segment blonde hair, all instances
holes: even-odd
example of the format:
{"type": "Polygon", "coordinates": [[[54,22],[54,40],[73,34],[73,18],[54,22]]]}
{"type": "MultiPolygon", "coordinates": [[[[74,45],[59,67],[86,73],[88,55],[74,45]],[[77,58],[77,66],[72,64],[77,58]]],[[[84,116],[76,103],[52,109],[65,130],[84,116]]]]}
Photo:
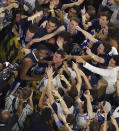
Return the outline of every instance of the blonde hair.
{"type": "Polygon", "coordinates": [[[67,127],[64,125],[63,125],[57,130],[60,131],[69,131],[67,127]]]}
{"type": "Polygon", "coordinates": [[[99,82],[103,83],[102,84],[100,88],[103,88],[101,87],[106,88],[108,86],[108,82],[104,79],[103,78],[99,79],[99,82]]]}
{"type": "Polygon", "coordinates": [[[101,78],[98,82],[102,83],[101,84],[100,89],[99,87],[97,94],[98,92],[98,98],[99,98],[104,94],[105,94],[107,86],[108,86],[108,83],[105,79],[101,78]]]}

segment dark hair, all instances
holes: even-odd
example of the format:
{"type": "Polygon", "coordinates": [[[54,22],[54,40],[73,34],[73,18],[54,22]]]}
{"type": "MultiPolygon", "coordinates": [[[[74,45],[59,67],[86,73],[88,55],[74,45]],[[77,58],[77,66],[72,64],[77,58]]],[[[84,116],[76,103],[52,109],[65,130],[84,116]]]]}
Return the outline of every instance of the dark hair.
{"type": "Polygon", "coordinates": [[[109,42],[105,41],[103,43],[104,46],[104,50],[107,55],[111,50],[112,48],[109,42]]]}
{"type": "Polygon", "coordinates": [[[52,118],[51,116],[52,112],[50,108],[47,107],[43,109],[41,115],[41,117],[43,121],[47,121],[52,118]]]}
{"type": "Polygon", "coordinates": [[[101,123],[97,121],[99,120],[94,119],[94,120],[90,122],[89,129],[91,131],[100,131],[101,123]]]}
{"type": "Polygon", "coordinates": [[[76,87],[71,87],[70,92],[69,90],[68,95],[72,97],[74,99],[77,95],[78,97],[78,91],[76,87]]]}
{"type": "Polygon", "coordinates": [[[45,8],[49,8],[50,3],[46,3],[48,4],[42,4],[42,8],[44,9],[45,8]]]}
{"type": "Polygon", "coordinates": [[[91,49],[93,53],[97,54],[97,49],[101,43],[102,45],[103,43],[104,49],[105,54],[108,54],[111,50],[112,48],[109,41],[105,40],[106,41],[101,42],[103,41],[98,41],[97,43],[93,45],[92,49],[91,49]]]}
{"type": "Polygon", "coordinates": [[[78,5],[75,5],[69,8],[70,9],[74,8],[72,9],[76,10],[76,14],[78,15],[80,9],[78,5]]]}
{"type": "Polygon", "coordinates": [[[74,114],[68,114],[66,120],[68,124],[69,122],[69,125],[74,125],[76,121],[76,118],[72,115],[74,114]]]}
{"type": "Polygon", "coordinates": [[[118,41],[119,35],[119,31],[116,25],[112,23],[109,23],[108,26],[108,38],[106,39],[113,39],[118,41]]]}
{"type": "Polygon", "coordinates": [[[80,23],[80,19],[77,17],[72,17],[70,20],[70,21],[74,21],[78,23],[79,24],[80,23]]]}
{"type": "Polygon", "coordinates": [[[71,34],[69,32],[63,31],[59,33],[58,36],[62,37],[64,40],[65,41],[70,42],[71,40],[71,34]]]}
{"type": "Polygon", "coordinates": [[[57,89],[59,90],[58,91],[61,96],[64,96],[64,91],[61,87],[57,89]]]}
{"type": "Polygon", "coordinates": [[[67,95],[63,95],[65,96],[63,98],[68,108],[72,108],[71,107],[73,104],[73,98],[67,95]]]}
{"type": "Polygon", "coordinates": [[[38,32],[38,28],[37,24],[31,24],[28,29],[30,29],[28,30],[32,33],[37,33],[38,32]]]}
{"type": "Polygon", "coordinates": [[[100,18],[102,16],[106,16],[108,21],[109,19],[110,21],[111,15],[108,11],[107,11],[101,11],[100,14],[100,18]]]}
{"type": "Polygon", "coordinates": [[[30,88],[28,87],[24,87],[22,90],[22,94],[23,100],[25,100],[30,97],[30,96],[32,92],[30,88]]]}
{"type": "Polygon", "coordinates": [[[41,43],[40,44],[37,48],[38,51],[45,50],[47,50],[47,47],[41,43]]]}
{"type": "Polygon", "coordinates": [[[113,58],[115,61],[117,66],[119,66],[119,55],[114,55],[110,58],[113,58]]]}
{"type": "Polygon", "coordinates": [[[55,17],[51,17],[47,20],[53,23],[58,27],[60,26],[60,21],[55,17]]]}
{"type": "Polygon", "coordinates": [[[43,11],[43,7],[41,6],[37,6],[39,7],[34,8],[33,13],[34,13],[38,12],[43,11]]]}
{"type": "Polygon", "coordinates": [[[87,13],[89,14],[90,18],[90,19],[94,19],[96,16],[96,11],[94,6],[90,5],[88,7],[87,13]]]}
{"type": "Polygon", "coordinates": [[[60,49],[55,52],[56,53],[61,55],[61,58],[65,58],[66,53],[62,50],[60,49]]]}

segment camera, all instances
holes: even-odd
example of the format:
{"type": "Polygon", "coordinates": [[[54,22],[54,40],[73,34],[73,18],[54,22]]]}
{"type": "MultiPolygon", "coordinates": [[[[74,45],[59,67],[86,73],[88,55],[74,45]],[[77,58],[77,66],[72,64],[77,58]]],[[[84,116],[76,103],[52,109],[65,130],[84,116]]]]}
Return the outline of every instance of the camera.
{"type": "Polygon", "coordinates": [[[16,72],[18,68],[18,64],[15,64],[13,65],[8,62],[6,62],[3,64],[3,68],[1,72],[0,70],[0,80],[9,80],[9,79],[11,76],[11,74],[12,76],[15,70],[16,72]]]}

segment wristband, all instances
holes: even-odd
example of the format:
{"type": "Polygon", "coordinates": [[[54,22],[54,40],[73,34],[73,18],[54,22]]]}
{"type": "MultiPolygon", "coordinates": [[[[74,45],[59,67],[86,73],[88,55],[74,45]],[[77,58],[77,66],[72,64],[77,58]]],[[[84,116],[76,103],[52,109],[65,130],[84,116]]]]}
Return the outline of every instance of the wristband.
{"type": "Polygon", "coordinates": [[[60,102],[64,99],[61,98],[59,99],[55,100],[60,102]]]}
{"type": "Polygon", "coordinates": [[[82,19],[85,19],[86,18],[85,15],[82,15],[82,19]]]}
{"type": "Polygon", "coordinates": [[[94,59],[95,57],[95,55],[94,55],[90,58],[94,59]]]}
{"type": "Polygon", "coordinates": [[[50,10],[47,11],[49,12],[54,12],[54,10],[52,9],[50,10]]]}
{"type": "Polygon", "coordinates": [[[59,99],[60,103],[63,99],[61,98],[59,99]]]}
{"type": "Polygon", "coordinates": [[[69,125],[71,123],[64,123],[65,125],[69,125]]]}

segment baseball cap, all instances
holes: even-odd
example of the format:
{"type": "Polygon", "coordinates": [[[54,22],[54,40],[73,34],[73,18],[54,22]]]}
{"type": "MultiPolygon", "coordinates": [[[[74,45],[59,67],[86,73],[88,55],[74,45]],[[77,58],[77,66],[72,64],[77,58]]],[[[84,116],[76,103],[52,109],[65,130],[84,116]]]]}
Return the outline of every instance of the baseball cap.
{"type": "Polygon", "coordinates": [[[107,113],[109,113],[111,110],[111,105],[108,101],[104,101],[103,108],[103,110],[107,113]]]}

